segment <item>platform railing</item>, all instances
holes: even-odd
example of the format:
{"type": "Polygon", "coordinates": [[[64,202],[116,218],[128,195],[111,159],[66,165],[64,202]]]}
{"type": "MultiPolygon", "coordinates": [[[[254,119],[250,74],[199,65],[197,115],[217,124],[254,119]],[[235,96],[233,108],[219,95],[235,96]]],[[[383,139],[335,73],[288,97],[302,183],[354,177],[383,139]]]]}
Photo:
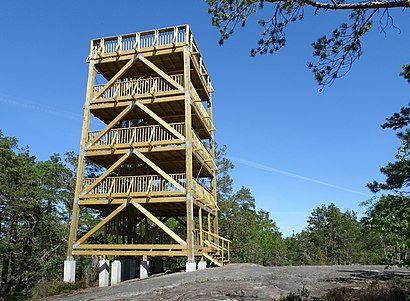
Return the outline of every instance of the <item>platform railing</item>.
{"type": "MultiPolygon", "coordinates": [[[[108,197],[117,195],[122,197],[129,196],[134,193],[143,193],[147,194],[159,192],[177,192],[180,190],[160,175],[145,175],[143,176],[128,176],[108,177],[103,180],[95,187],[88,192],[84,197],[90,196],[93,197],[108,197]]],[[[186,178],[185,174],[170,174],[169,176],[180,184],[185,188],[186,178]]],[[[83,181],[83,188],[85,188],[92,184],[97,178],[85,178],[83,181]]]]}
{"type": "Polygon", "coordinates": [[[181,26],[170,27],[122,35],[97,39],[92,40],[90,58],[96,58],[108,54],[114,53],[119,54],[122,52],[133,51],[137,52],[152,48],[155,50],[158,48],[170,46],[174,47],[180,45],[184,45],[188,43],[190,34],[188,25],[179,25],[181,26]]]}
{"type": "MultiPolygon", "coordinates": [[[[103,197],[107,198],[116,196],[121,197],[131,196],[136,193],[148,195],[152,193],[156,193],[179,192],[179,189],[160,175],[144,175],[140,176],[124,176],[108,177],[103,180],[95,187],[82,197],[84,198],[91,197],[103,197]]],[[[211,208],[217,208],[216,202],[210,192],[195,180],[193,180],[193,183],[196,199],[200,201],[211,208]]],[[[169,174],[170,177],[184,187],[186,187],[186,174],[169,174]]],[[[83,178],[83,189],[84,189],[93,183],[97,178],[83,178]]]]}
{"type": "Polygon", "coordinates": [[[198,135],[194,132],[193,133],[192,137],[193,139],[193,145],[196,151],[205,163],[209,165],[211,169],[215,169],[217,168],[215,163],[207,148],[206,148],[204,144],[200,139],[198,135]]]}
{"type": "Polygon", "coordinates": [[[190,44],[191,46],[191,54],[193,58],[193,61],[197,68],[198,68],[199,74],[205,86],[209,92],[214,92],[214,90],[207,70],[204,64],[198,48],[193,39],[190,44]]]}
{"type": "Polygon", "coordinates": [[[211,208],[215,208],[219,209],[215,200],[212,194],[203,186],[196,180],[194,178],[193,183],[196,199],[200,200],[205,205],[211,208]]]}
{"type": "MultiPolygon", "coordinates": [[[[118,145],[123,144],[128,146],[128,145],[136,143],[148,143],[162,141],[171,141],[179,139],[161,125],[149,125],[147,126],[142,126],[126,128],[119,128],[113,129],[109,131],[98,140],[94,145],[99,146],[103,146],[118,145]]],[[[169,125],[177,131],[182,134],[184,134],[185,127],[183,123],[170,123],[169,125]]],[[[87,138],[87,144],[94,140],[94,138],[98,136],[101,131],[89,131],[87,138]]]]}
{"type": "MultiPolygon", "coordinates": [[[[162,92],[179,91],[176,87],[169,83],[168,81],[161,77],[150,77],[152,78],[128,79],[124,79],[116,82],[102,94],[101,98],[111,98],[131,96],[149,94],[153,95],[154,94],[162,92]]],[[[169,77],[182,86],[183,84],[183,77],[182,73],[177,75],[172,75],[169,77]]],[[[94,93],[97,93],[103,89],[104,84],[100,84],[98,85],[94,85],[94,93]]]]}
{"type": "Polygon", "coordinates": [[[193,100],[193,104],[196,109],[197,109],[199,116],[203,121],[209,131],[213,131],[216,129],[215,128],[207,111],[201,101],[201,99],[198,94],[192,83],[190,83],[189,90],[190,93],[193,100]]]}

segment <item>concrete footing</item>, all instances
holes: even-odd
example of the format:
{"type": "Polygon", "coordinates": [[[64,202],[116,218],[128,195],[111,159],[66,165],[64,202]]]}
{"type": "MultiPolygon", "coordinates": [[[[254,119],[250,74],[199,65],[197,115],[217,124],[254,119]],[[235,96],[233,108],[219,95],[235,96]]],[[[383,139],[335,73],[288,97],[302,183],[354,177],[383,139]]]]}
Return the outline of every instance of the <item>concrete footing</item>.
{"type": "Polygon", "coordinates": [[[144,261],[140,261],[140,279],[143,279],[148,277],[149,273],[149,261],[146,261],[142,260],[144,261]]]}
{"type": "Polygon", "coordinates": [[[104,287],[109,286],[109,275],[110,261],[108,260],[100,260],[99,263],[99,287],[104,287]]]}
{"type": "Polygon", "coordinates": [[[186,272],[188,272],[195,271],[196,269],[196,263],[194,262],[187,262],[186,265],[186,272]]]}
{"type": "Polygon", "coordinates": [[[115,285],[120,283],[122,280],[122,261],[118,260],[114,260],[111,265],[111,285],[115,285]]]}
{"type": "Polygon", "coordinates": [[[207,264],[206,261],[199,261],[198,264],[198,270],[206,269],[207,268],[207,264]]]}
{"type": "Polygon", "coordinates": [[[73,283],[75,282],[75,277],[76,261],[72,260],[65,260],[64,263],[64,282],[73,283]]]}

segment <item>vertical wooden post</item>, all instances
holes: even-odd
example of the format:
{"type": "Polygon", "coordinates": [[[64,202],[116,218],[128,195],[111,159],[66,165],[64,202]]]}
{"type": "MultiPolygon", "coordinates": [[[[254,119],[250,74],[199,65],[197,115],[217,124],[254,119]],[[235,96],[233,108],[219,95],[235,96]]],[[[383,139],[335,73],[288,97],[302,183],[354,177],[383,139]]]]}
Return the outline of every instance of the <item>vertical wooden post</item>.
{"type": "MultiPolygon", "coordinates": [[[[185,137],[186,141],[185,146],[186,174],[186,201],[187,223],[187,263],[195,263],[194,252],[194,241],[193,232],[194,228],[193,205],[193,166],[192,161],[193,157],[192,138],[191,97],[189,92],[190,78],[190,54],[189,47],[185,45],[183,54],[184,56],[184,81],[185,95],[184,99],[185,103],[185,137]]],[[[186,29],[189,31],[189,28],[186,29]]]]}
{"type": "MultiPolygon", "coordinates": [[[[209,233],[212,233],[211,224],[211,214],[208,212],[207,222],[208,228],[207,228],[209,233]]],[[[212,237],[211,235],[210,238],[212,237]]]]}
{"type": "MultiPolygon", "coordinates": [[[[214,170],[212,171],[211,188],[211,192],[213,196],[216,203],[217,203],[216,176],[216,171],[214,170]]],[[[211,134],[210,143],[210,152],[211,156],[215,163],[215,146],[214,137],[214,133],[212,130],[211,134]]],[[[216,211],[215,210],[214,225],[214,233],[218,235],[219,235],[218,213],[217,211],[216,211]]],[[[208,114],[210,118],[211,121],[213,122],[212,98],[210,94],[208,105],[208,114]]]]}
{"type": "Polygon", "coordinates": [[[203,229],[202,212],[202,208],[199,208],[198,212],[199,220],[199,231],[200,241],[200,245],[203,246],[203,229]]]}
{"type": "Polygon", "coordinates": [[[78,164],[76,180],[76,185],[73,204],[71,221],[70,232],[68,243],[67,254],[67,259],[71,259],[72,257],[73,246],[75,241],[77,240],[77,233],[79,218],[79,198],[82,191],[85,163],[85,151],[90,122],[90,102],[93,97],[94,93],[94,84],[96,71],[95,68],[94,60],[91,59],[89,63],[89,68],[87,84],[86,101],[85,100],[82,131],[80,145],[80,151],[78,159],[78,164]]]}

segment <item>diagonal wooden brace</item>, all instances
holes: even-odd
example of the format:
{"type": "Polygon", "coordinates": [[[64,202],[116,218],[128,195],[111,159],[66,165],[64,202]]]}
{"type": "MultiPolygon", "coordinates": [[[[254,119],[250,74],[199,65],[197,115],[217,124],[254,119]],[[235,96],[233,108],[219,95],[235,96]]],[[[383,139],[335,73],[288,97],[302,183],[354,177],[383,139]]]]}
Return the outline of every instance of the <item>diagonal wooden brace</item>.
{"type": "Polygon", "coordinates": [[[182,86],[174,80],[163,71],[155,65],[150,61],[143,56],[142,55],[138,55],[137,58],[140,60],[150,68],[157,73],[172,85],[179,90],[183,92],[184,91],[184,87],[182,86]]]}
{"type": "Polygon", "coordinates": [[[134,201],[131,201],[131,204],[134,206],[149,219],[165,232],[171,237],[184,247],[188,244],[180,237],[168,227],[157,218],[141,205],[134,201]]]}
{"type": "Polygon", "coordinates": [[[107,82],[99,92],[95,95],[91,101],[91,103],[96,99],[97,99],[103,95],[105,91],[109,89],[128,69],[133,65],[137,58],[135,55],[134,57],[127,62],[111,79],[107,82]]]}
{"type": "Polygon", "coordinates": [[[87,146],[86,149],[90,148],[93,145],[97,142],[110,130],[132,110],[136,102],[132,101],[129,106],[128,106],[114,119],[102,130],[100,132],[87,146]]]}
{"type": "Polygon", "coordinates": [[[83,236],[79,239],[75,245],[75,247],[82,243],[83,243],[92,235],[107,223],[114,217],[119,213],[130,204],[128,203],[130,202],[126,201],[111,213],[103,220],[100,222],[83,236]]]}
{"type": "Polygon", "coordinates": [[[132,150],[131,150],[126,153],[116,162],[101,175],[92,183],[87,187],[85,189],[82,194],[82,195],[86,194],[94,188],[102,181],[113,171],[117,168],[132,154],[132,150]]]}
{"type": "Polygon", "coordinates": [[[172,127],[160,117],[157,115],[145,105],[138,101],[136,102],[136,106],[137,106],[142,110],[156,121],[162,126],[174,135],[179,139],[185,142],[185,137],[180,133],[172,127]]]}
{"type": "Polygon", "coordinates": [[[186,189],[179,183],[171,177],[164,171],[160,168],[154,163],[150,160],[144,155],[140,152],[136,150],[135,150],[132,152],[144,162],[157,172],[168,181],[173,185],[179,190],[184,193],[186,192],[186,189]]]}

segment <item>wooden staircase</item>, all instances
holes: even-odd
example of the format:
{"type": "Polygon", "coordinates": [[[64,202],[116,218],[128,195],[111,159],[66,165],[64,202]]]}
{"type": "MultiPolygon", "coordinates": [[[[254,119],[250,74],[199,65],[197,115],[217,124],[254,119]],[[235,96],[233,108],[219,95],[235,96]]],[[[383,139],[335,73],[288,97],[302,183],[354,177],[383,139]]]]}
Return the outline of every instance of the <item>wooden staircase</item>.
{"type": "Polygon", "coordinates": [[[227,239],[213,233],[205,231],[203,231],[204,235],[203,243],[206,248],[207,249],[203,252],[203,256],[209,260],[214,264],[218,266],[222,266],[226,265],[230,263],[230,245],[231,241],[227,239]]]}

